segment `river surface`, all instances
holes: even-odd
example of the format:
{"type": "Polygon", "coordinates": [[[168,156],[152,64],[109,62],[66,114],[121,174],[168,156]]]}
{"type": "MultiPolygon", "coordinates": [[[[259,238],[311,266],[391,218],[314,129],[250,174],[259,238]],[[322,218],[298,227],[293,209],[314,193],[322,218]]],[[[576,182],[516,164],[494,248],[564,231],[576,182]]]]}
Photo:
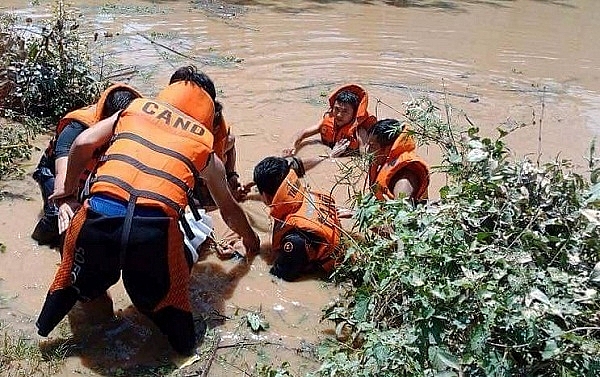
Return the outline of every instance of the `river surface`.
{"type": "MultiPolygon", "coordinates": [[[[516,157],[541,155],[541,159],[568,158],[581,168],[590,142],[600,131],[600,47],[596,39],[600,32],[600,8],[596,0],[364,1],[241,1],[234,4],[216,1],[142,1],[112,2],[72,0],[80,16],[79,23],[99,72],[127,82],[151,97],[160,90],[177,67],[193,63],[209,74],[216,84],[225,115],[237,136],[238,170],[243,181],[251,180],[253,166],[265,156],[280,154],[298,130],[318,122],[326,107],[327,94],[342,84],[352,82],[362,85],[370,95],[369,110],[381,118],[400,117],[407,100],[427,95],[442,106],[445,101],[453,106],[457,123],[466,124],[463,113],[485,133],[493,136],[498,126],[526,125],[506,138],[516,157]]],[[[211,359],[209,376],[257,375],[256,365],[280,365],[287,360],[294,375],[302,375],[319,366],[310,359],[315,344],[332,333],[331,324],[320,322],[323,307],[341,293],[343,289],[314,278],[288,284],[269,277],[269,224],[267,208],[255,199],[242,204],[263,241],[262,255],[248,264],[207,256],[194,269],[192,295],[196,314],[209,317],[212,337],[205,340],[208,345],[220,338],[219,350],[197,362],[203,365],[211,359]],[[251,312],[261,313],[271,327],[255,336],[248,330],[244,317],[251,312]]],[[[0,202],[0,240],[7,248],[0,256],[0,318],[26,334],[33,333],[34,321],[60,258],[57,252],[38,245],[28,237],[42,208],[36,183],[29,180],[2,183],[6,199],[0,202]]],[[[111,290],[118,316],[111,325],[69,331],[68,323],[53,332],[45,347],[68,339],[72,355],[59,375],[123,375],[135,371],[136,366],[162,365],[173,356],[159,333],[132,309],[120,283],[111,290]]],[[[51,15],[51,2],[3,0],[0,9],[37,20],[51,15]]],[[[336,163],[327,161],[309,173],[307,181],[314,189],[328,190],[335,184],[336,163]]],[[[429,196],[435,198],[445,178],[434,174],[429,196]]],[[[323,146],[311,145],[300,150],[300,157],[324,152],[323,146]]],[[[420,152],[433,165],[437,164],[437,151],[424,147],[420,152]]],[[[215,213],[219,238],[231,237],[215,213]]],[[[344,190],[335,191],[338,202],[348,200],[344,190]]],[[[39,138],[35,143],[42,148],[47,139],[39,138]]],[[[32,171],[39,153],[27,167],[32,171]]]]}

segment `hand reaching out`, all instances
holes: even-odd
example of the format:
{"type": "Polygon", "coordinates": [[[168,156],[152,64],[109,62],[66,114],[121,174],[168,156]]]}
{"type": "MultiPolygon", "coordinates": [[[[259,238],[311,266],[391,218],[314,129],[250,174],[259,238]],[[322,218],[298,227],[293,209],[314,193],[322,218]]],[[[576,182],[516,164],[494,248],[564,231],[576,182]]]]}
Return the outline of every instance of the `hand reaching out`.
{"type": "Polygon", "coordinates": [[[237,176],[232,176],[228,181],[229,186],[233,196],[236,201],[240,202],[245,200],[247,195],[255,184],[254,182],[250,182],[242,185],[238,180],[237,176]]]}
{"type": "Polygon", "coordinates": [[[334,158],[342,156],[346,151],[348,147],[350,144],[350,140],[348,139],[343,139],[339,141],[333,146],[333,147],[329,155],[330,158],[334,158]]]}
{"type": "Polygon", "coordinates": [[[72,218],[73,218],[74,214],[81,206],[81,205],[74,197],[65,201],[59,206],[58,217],[58,222],[59,234],[62,234],[68,227],[72,218]]]}
{"type": "Polygon", "coordinates": [[[73,216],[76,211],[81,205],[76,199],[72,191],[66,190],[64,186],[60,187],[57,185],[54,192],[47,198],[55,202],[56,202],[59,207],[58,216],[58,220],[59,234],[62,234],[68,227],[73,216]]]}
{"type": "Polygon", "coordinates": [[[283,149],[282,153],[282,157],[287,158],[285,157],[290,157],[294,156],[296,152],[296,148],[294,147],[290,147],[292,148],[287,148],[283,149]]]}

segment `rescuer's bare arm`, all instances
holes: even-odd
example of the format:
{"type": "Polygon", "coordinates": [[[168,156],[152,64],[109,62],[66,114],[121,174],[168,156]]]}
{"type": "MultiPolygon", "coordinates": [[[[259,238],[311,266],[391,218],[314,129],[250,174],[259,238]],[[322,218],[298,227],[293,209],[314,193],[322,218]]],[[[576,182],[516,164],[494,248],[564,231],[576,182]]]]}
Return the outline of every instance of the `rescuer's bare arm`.
{"type": "Polygon", "coordinates": [[[226,175],[224,166],[220,159],[216,158],[213,154],[209,159],[207,166],[200,172],[201,177],[204,179],[212,197],[219,208],[222,218],[232,230],[242,237],[244,245],[246,248],[247,252],[258,252],[260,245],[260,239],[251,227],[244,212],[234,198],[230,190],[226,180],[226,175]]]}

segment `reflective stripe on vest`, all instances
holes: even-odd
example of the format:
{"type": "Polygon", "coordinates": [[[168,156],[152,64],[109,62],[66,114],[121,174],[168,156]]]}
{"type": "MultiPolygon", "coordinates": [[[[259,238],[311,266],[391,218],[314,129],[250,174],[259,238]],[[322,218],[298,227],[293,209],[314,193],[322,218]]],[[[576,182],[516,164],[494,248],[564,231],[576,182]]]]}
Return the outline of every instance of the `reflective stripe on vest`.
{"type": "Polygon", "coordinates": [[[319,245],[315,248],[308,248],[308,255],[309,261],[319,263],[326,271],[331,272],[334,266],[335,254],[340,238],[340,225],[334,200],[329,195],[307,190],[299,180],[293,168],[275,194],[271,208],[271,216],[277,221],[273,231],[272,244],[274,249],[281,250],[281,241],[290,230],[300,230],[314,236],[312,240],[319,245]]]}
{"type": "Polygon", "coordinates": [[[199,171],[205,167],[211,154],[212,136],[201,123],[172,107],[155,100],[137,99],[124,111],[118,121],[113,139],[97,170],[97,177],[91,190],[92,193],[105,193],[128,202],[130,196],[138,196],[137,204],[148,205],[164,204],[165,211],[179,213],[187,204],[192,190],[199,176],[199,171]]]}

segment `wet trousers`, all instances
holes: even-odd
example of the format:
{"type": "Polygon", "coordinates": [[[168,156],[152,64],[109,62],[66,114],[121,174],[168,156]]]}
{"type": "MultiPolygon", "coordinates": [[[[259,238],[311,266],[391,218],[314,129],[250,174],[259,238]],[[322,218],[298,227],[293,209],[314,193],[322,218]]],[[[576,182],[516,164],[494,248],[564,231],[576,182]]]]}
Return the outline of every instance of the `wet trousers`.
{"type": "Polygon", "coordinates": [[[178,228],[177,219],[166,216],[160,210],[135,207],[133,214],[117,215],[107,215],[94,211],[87,201],[75,215],[65,237],[61,264],[50,288],[36,324],[40,335],[47,336],[70,310],[77,300],[88,301],[103,295],[107,289],[118,281],[121,274],[125,288],[134,306],[153,321],[166,336],[174,349],[181,354],[191,354],[195,347],[195,335],[189,293],[190,262],[184,253],[182,235],[178,228]]]}

